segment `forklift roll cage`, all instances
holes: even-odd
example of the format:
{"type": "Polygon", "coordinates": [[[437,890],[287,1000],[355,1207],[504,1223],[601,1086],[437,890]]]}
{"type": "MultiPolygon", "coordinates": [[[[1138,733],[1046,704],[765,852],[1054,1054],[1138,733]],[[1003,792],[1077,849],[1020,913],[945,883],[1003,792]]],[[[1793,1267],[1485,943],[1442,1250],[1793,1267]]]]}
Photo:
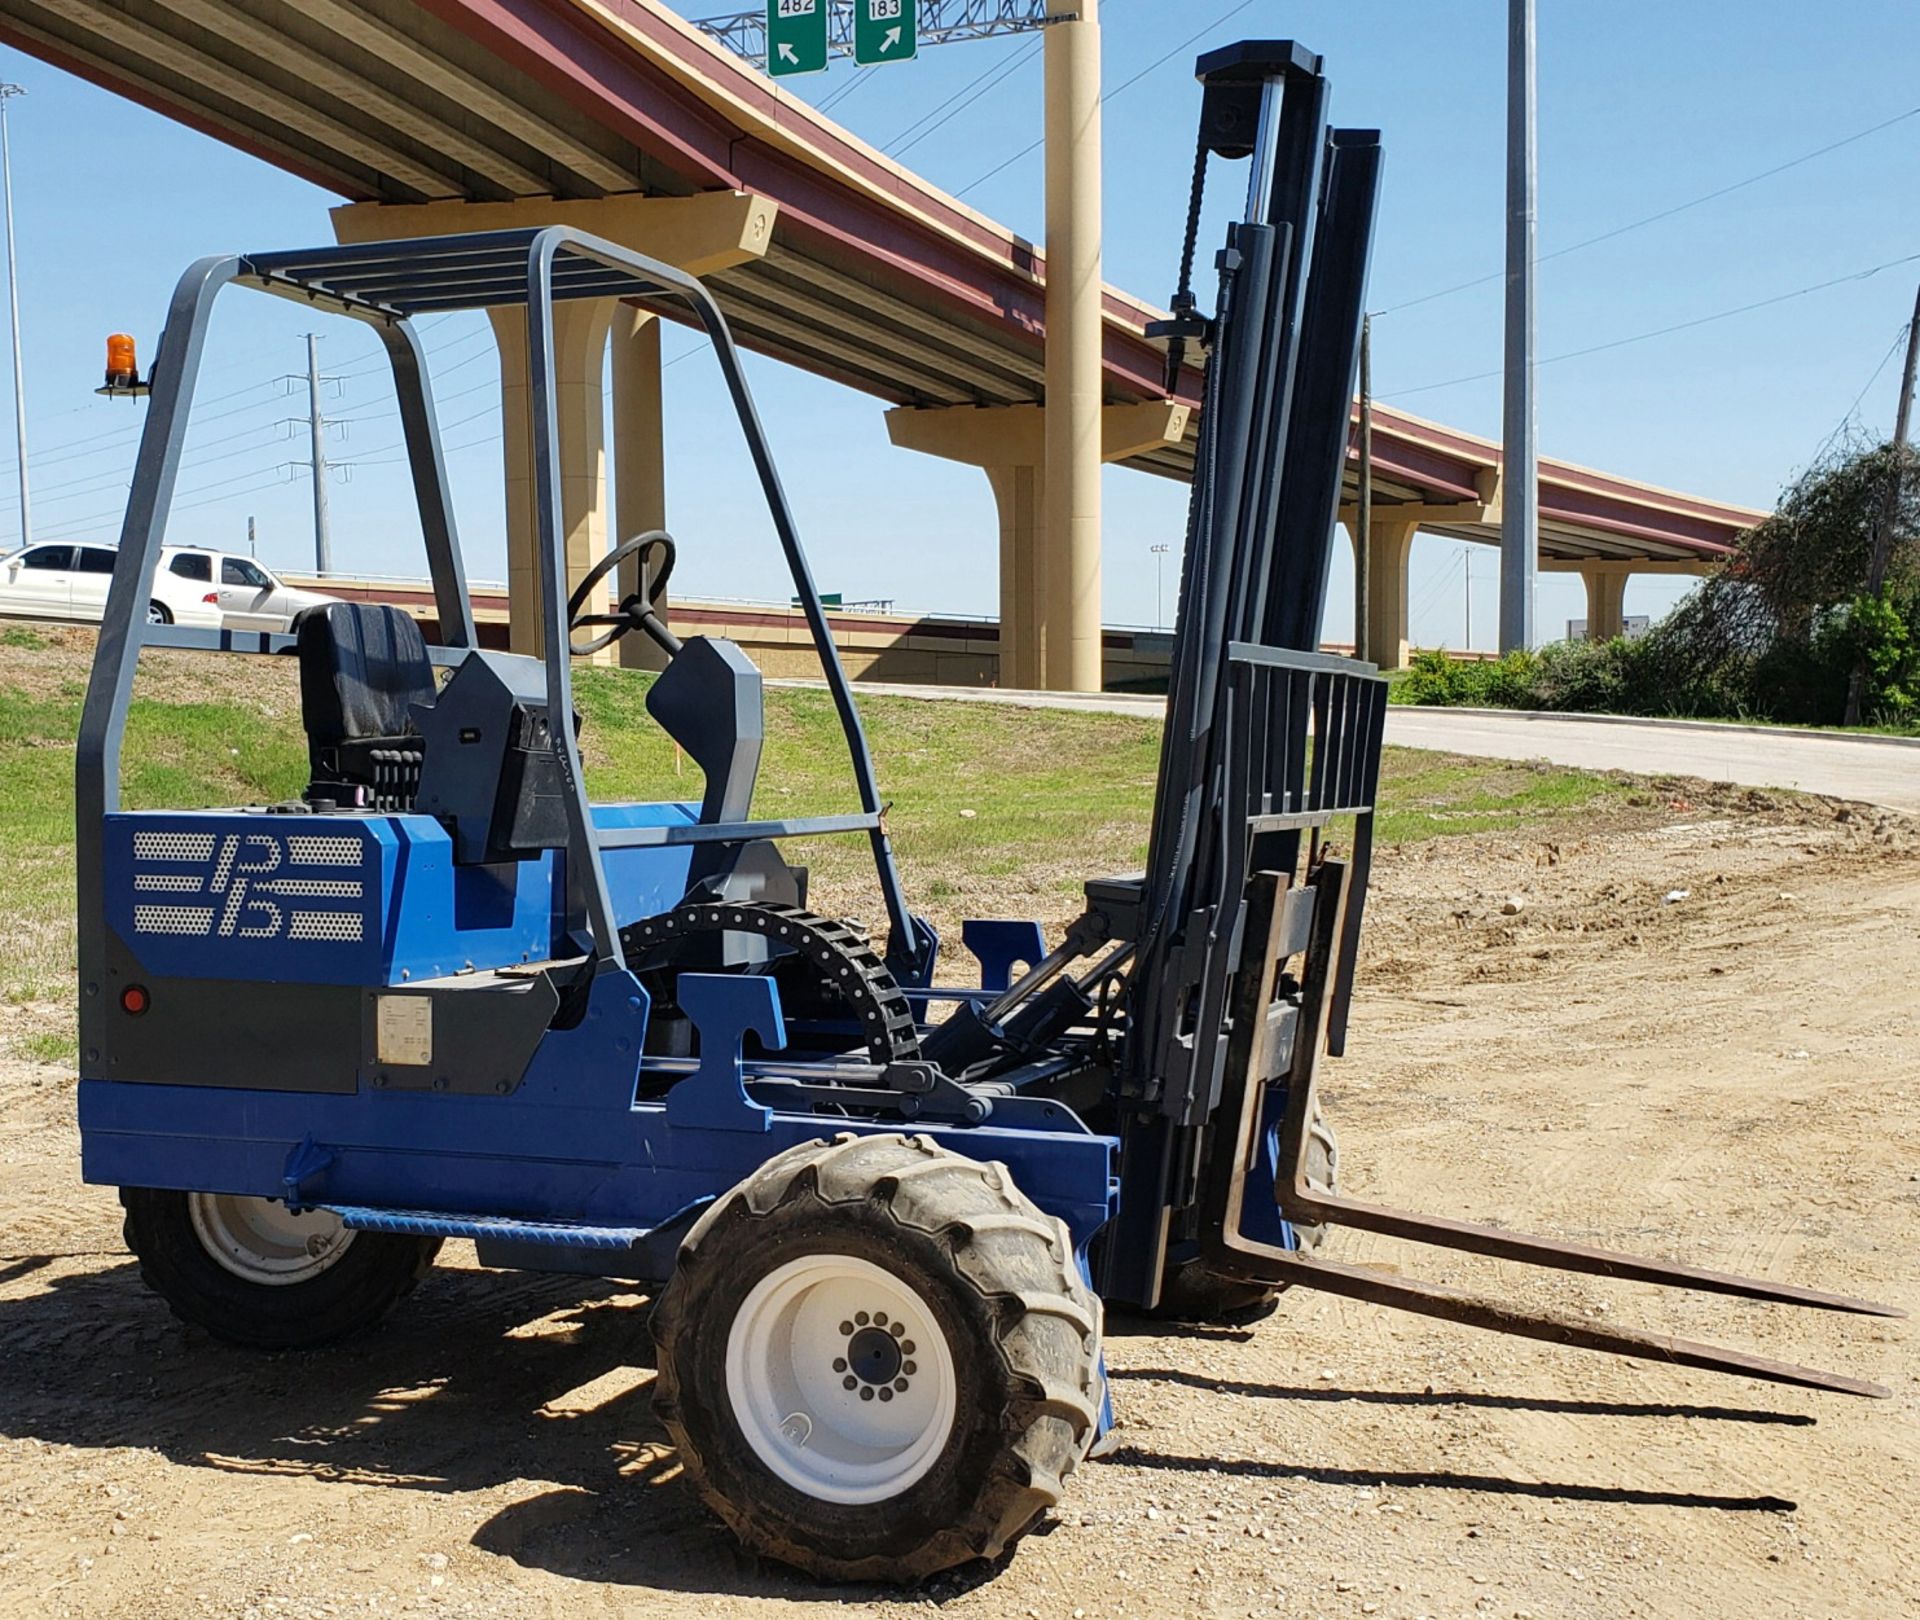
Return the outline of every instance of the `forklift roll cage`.
{"type": "MultiPolygon", "coordinates": [[[[148,412],[78,738],[76,780],[79,953],[82,984],[99,985],[106,956],[103,829],[119,804],[120,753],[138,655],[143,645],[245,653],[291,653],[293,636],[151,625],[144,621],[171,507],[205,341],[218,295],[229,286],[249,287],[368,324],[378,333],[390,361],[440,628],[440,645],[428,650],[436,665],[456,666],[478,645],[424,349],[415,317],[506,306],[526,309],[532,397],[535,536],[541,571],[540,605],[548,713],[572,712],[567,573],[562,531],[553,311],[556,301],[594,297],[680,305],[710,338],[831,693],[850,759],[860,810],[855,814],[663,828],[596,829],[572,727],[553,727],[567,815],[568,931],[602,968],[626,965],[600,852],[625,845],[723,842],[866,833],[890,927],[888,964],[903,985],[927,985],[937,943],[926,923],[910,914],[892,851],[864,732],[732,334],[716,302],[695,277],[588,233],[558,226],[326,249],[210,257],[192,265],[175,288],[154,367],[148,412]]],[[[100,996],[82,996],[82,1050],[96,1049],[100,996]]]]}

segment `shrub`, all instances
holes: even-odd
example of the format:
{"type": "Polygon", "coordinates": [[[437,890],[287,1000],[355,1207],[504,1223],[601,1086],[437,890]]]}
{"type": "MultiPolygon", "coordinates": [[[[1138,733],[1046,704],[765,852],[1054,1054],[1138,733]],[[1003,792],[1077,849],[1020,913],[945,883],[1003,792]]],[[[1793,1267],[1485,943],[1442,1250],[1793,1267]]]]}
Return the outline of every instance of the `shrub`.
{"type": "Polygon", "coordinates": [[[1428,706],[1450,706],[1464,702],[1456,672],[1461,666],[1442,649],[1415,651],[1410,657],[1407,675],[1399,682],[1395,692],[1396,699],[1405,703],[1428,706]]]}
{"type": "Polygon", "coordinates": [[[1854,446],[1812,466],[1782,495],[1777,511],[1745,534],[1726,562],[1641,641],[1573,642],[1488,663],[1458,662],[1437,651],[1418,654],[1395,697],[1403,702],[1588,712],[1765,719],[1829,725],[1842,722],[1855,669],[1862,673],[1861,717],[1883,724],[1920,726],[1920,454],[1854,446]],[[1892,524],[1884,587],[1867,592],[1875,534],[1892,524]]]}
{"type": "Polygon", "coordinates": [[[1418,705],[1528,708],[1539,707],[1533,693],[1538,661],[1535,655],[1522,649],[1494,661],[1458,659],[1437,648],[1413,653],[1407,674],[1400,682],[1395,694],[1396,701],[1418,705]]]}

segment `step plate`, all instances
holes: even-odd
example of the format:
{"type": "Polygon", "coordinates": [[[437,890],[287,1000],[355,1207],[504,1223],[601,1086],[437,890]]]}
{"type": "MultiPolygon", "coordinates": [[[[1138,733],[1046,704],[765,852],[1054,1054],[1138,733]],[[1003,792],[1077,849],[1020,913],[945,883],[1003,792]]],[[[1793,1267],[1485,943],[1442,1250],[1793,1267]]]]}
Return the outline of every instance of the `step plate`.
{"type": "Polygon", "coordinates": [[[410,1236],[509,1241],[562,1248],[622,1251],[637,1248],[650,1234],[650,1228],[583,1225],[520,1220],[508,1217],[381,1209],[344,1205],[321,1205],[341,1218],[348,1229],[410,1236]]]}

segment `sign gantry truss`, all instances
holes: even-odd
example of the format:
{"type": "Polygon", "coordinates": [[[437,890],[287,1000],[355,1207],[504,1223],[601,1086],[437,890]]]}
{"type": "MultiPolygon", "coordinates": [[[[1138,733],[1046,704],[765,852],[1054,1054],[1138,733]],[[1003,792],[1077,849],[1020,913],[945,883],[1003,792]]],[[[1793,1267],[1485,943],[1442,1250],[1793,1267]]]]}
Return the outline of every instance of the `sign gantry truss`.
{"type": "MultiPolygon", "coordinates": [[[[920,47],[990,38],[1072,20],[1071,14],[1047,16],[1046,0],[919,0],[917,34],[920,47]]],[[[692,25],[764,71],[768,64],[768,10],[764,4],[749,11],[689,19],[692,25]]],[[[855,4],[847,0],[822,0],[829,12],[829,55],[853,58],[855,51],[855,4]]]]}

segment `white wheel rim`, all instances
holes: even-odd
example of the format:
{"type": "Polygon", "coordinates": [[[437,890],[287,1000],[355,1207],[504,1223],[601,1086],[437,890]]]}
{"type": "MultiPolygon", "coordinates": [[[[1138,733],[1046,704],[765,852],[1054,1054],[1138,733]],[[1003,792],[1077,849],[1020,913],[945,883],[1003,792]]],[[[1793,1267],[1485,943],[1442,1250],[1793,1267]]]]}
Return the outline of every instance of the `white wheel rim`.
{"type": "Polygon", "coordinates": [[[931,1310],[915,1291],[880,1266],[844,1255],[815,1255],[789,1262],[760,1280],[732,1319],[726,1343],[726,1388],[736,1421],[752,1450],[783,1482],[818,1500],[855,1505],[883,1502],[907,1490],[933,1467],[951,1435],[957,1408],[957,1381],[951,1349],[931,1310]]]}
{"type": "Polygon", "coordinates": [[[196,1192],[188,1194],[188,1207],[193,1228],[207,1254],[226,1270],[247,1281],[274,1287],[309,1281],[338,1262],[356,1235],[329,1211],[292,1212],[281,1202],[257,1197],[196,1192]]]}

